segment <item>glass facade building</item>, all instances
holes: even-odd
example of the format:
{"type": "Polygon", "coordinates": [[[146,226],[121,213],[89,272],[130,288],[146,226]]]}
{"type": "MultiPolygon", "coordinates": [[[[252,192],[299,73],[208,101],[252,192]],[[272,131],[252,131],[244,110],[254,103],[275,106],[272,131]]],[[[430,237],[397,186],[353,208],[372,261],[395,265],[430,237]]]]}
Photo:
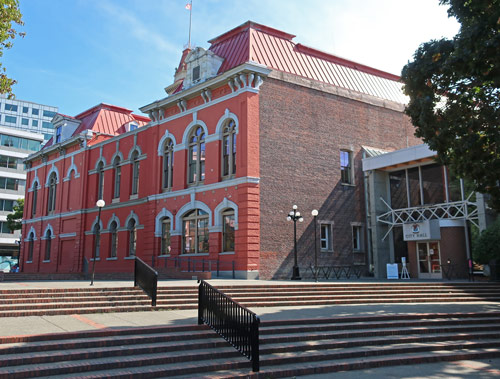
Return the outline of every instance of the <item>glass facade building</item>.
{"type": "Polygon", "coordinates": [[[51,122],[53,117],[57,114],[58,110],[57,107],[16,99],[7,99],[5,95],[0,95],[0,126],[19,129],[35,133],[43,134],[44,138],[43,143],[47,142],[52,137],[54,132],[54,128],[51,122]]]}

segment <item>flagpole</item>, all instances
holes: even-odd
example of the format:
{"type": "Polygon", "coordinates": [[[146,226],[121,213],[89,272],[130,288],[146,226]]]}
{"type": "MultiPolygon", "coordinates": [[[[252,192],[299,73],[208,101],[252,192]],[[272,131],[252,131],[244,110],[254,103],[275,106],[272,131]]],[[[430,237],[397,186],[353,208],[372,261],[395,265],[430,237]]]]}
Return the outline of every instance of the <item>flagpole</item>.
{"type": "Polygon", "coordinates": [[[191,37],[191,29],[192,13],[192,0],[190,2],[190,7],[189,9],[190,13],[189,30],[188,47],[190,50],[191,48],[191,43],[190,45],[191,37]]]}

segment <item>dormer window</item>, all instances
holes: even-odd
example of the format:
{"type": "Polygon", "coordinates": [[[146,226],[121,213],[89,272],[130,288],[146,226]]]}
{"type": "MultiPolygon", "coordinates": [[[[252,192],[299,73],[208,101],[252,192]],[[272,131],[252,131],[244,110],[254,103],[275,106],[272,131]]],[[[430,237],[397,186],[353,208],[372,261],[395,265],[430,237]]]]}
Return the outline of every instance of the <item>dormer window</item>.
{"type": "Polygon", "coordinates": [[[137,129],[139,127],[137,123],[134,123],[132,122],[128,124],[128,131],[132,131],[137,129]]]}
{"type": "Polygon", "coordinates": [[[206,50],[200,47],[198,47],[188,53],[185,59],[184,63],[186,66],[186,75],[182,84],[182,89],[186,89],[217,76],[218,71],[224,59],[218,56],[214,53],[212,51],[206,50]]]}
{"type": "Polygon", "coordinates": [[[200,66],[198,65],[199,66],[195,66],[192,71],[192,79],[194,83],[200,79],[200,66]]]}
{"type": "MultiPolygon", "coordinates": [[[[81,123],[81,121],[71,117],[62,115],[57,113],[53,118],[53,123],[48,123],[53,129],[52,134],[47,134],[46,139],[53,138],[53,143],[61,143],[73,136],[73,134],[81,123]]],[[[43,124],[47,124],[44,121],[43,124]]]]}
{"type": "Polygon", "coordinates": [[[56,128],[56,138],[55,142],[57,143],[61,142],[62,136],[62,126],[60,126],[56,128]]]}

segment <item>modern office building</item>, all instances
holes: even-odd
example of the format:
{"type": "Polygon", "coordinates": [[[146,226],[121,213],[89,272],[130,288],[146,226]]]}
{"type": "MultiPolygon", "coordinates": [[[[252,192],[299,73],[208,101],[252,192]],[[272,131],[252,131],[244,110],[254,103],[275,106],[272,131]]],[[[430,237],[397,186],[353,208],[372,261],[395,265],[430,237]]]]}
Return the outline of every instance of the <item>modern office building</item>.
{"type": "Polygon", "coordinates": [[[16,260],[18,255],[20,238],[20,230],[13,232],[6,226],[7,215],[12,212],[14,205],[18,199],[24,199],[25,193],[26,174],[23,161],[29,154],[40,150],[43,139],[42,135],[38,133],[34,133],[8,127],[0,126],[0,261],[7,259],[12,262],[16,260]]]}
{"type": "Polygon", "coordinates": [[[42,134],[44,138],[44,143],[48,141],[52,136],[54,132],[54,128],[52,124],[52,119],[58,111],[57,107],[40,104],[23,100],[11,99],[7,99],[5,94],[0,95],[0,126],[5,126],[10,128],[14,128],[31,132],[42,134]]]}
{"type": "Polygon", "coordinates": [[[13,233],[8,229],[5,221],[7,215],[12,209],[14,202],[20,198],[24,198],[24,184],[26,176],[24,169],[23,159],[35,151],[39,150],[41,146],[51,138],[54,133],[54,129],[51,121],[59,109],[55,107],[16,99],[7,99],[6,94],[0,94],[0,130],[1,134],[0,147],[0,256],[7,257],[17,256],[18,250],[15,241],[19,241],[19,231],[13,233]]]}

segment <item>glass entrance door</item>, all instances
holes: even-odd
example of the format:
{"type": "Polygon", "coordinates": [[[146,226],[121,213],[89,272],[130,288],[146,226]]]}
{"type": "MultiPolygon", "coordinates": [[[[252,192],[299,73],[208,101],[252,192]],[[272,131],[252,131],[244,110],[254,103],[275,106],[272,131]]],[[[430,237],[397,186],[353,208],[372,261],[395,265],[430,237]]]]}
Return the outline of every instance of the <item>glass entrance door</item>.
{"type": "Polygon", "coordinates": [[[419,278],[430,279],[441,279],[442,277],[440,255],[440,249],[439,242],[417,242],[417,249],[419,273],[419,278]]]}

